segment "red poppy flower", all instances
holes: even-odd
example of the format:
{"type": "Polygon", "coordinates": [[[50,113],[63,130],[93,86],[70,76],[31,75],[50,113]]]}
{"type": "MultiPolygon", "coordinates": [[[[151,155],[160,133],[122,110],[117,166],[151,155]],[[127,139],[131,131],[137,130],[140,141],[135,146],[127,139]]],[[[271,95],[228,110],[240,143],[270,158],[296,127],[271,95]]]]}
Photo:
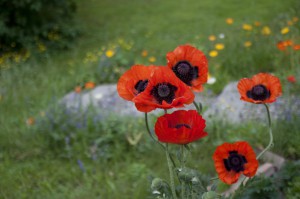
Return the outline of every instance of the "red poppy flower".
{"type": "Polygon", "coordinates": [[[260,73],[255,75],[251,78],[244,78],[240,80],[237,86],[242,100],[249,102],[258,104],[261,103],[271,103],[277,100],[275,99],[282,94],[282,90],[279,78],[276,77],[270,74],[264,73],[260,73]]]}
{"type": "Polygon", "coordinates": [[[179,80],[169,68],[165,67],[158,67],[153,73],[153,74],[149,80],[148,84],[145,90],[133,99],[134,104],[135,102],[136,108],[140,111],[145,112],[149,112],[157,108],[168,109],[176,107],[181,107],[185,104],[189,104],[193,102],[195,96],[189,87],[179,80]]]}
{"type": "Polygon", "coordinates": [[[277,43],[277,48],[280,50],[284,51],[286,49],[286,45],[284,41],[281,41],[277,43]]]}
{"type": "Polygon", "coordinates": [[[284,41],[286,46],[292,46],[293,45],[293,41],[291,40],[286,40],[284,41]]]}
{"type": "Polygon", "coordinates": [[[121,97],[125,99],[125,100],[132,101],[132,99],[140,93],[144,91],[147,86],[151,74],[156,67],[154,66],[148,66],[138,65],[134,65],[120,77],[120,78],[117,85],[117,90],[120,96],[121,97]]]}
{"type": "Polygon", "coordinates": [[[170,114],[166,114],[158,118],[155,127],[155,132],[157,136],[159,141],[167,143],[182,144],[187,144],[194,141],[199,139],[208,135],[207,133],[203,131],[205,127],[205,120],[194,110],[184,111],[186,110],[179,110],[170,114]]]}
{"type": "Polygon", "coordinates": [[[300,44],[297,44],[293,46],[293,50],[296,50],[294,51],[299,50],[300,50],[300,44]]]}
{"type": "Polygon", "coordinates": [[[204,53],[192,46],[188,45],[179,46],[172,52],[167,53],[168,67],[171,68],[178,78],[195,91],[199,92],[203,90],[203,84],[207,82],[208,66],[208,62],[206,57],[204,53]]]}
{"type": "Polygon", "coordinates": [[[278,49],[283,51],[286,50],[286,47],[291,46],[293,45],[293,41],[291,40],[284,40],[286,41],[281,41],[277,43],[277,47],[278,49]]]}
{"type": "Polygon", "coordinates": [[[290,83],[295,83],[296,82],[296,78],[293,76],[288,76],[287,79],[290,83]]]}
{"type": "Polygon", "coordinates": [[[95,87],[95,83],[93,82],[86,82],[85,85],[85,89],[93,89],[95,87]]]}
{"type": "Polygon", "coordinates": [[[256,158],[256,154],[248,143],[244,141],[240,141],[233,143],[224,143],[216,148],[213,157],[214,162],[217,173],[218,173],[219,179],[228,184],[232,184],[236,182],[241,174],[243,173],[245,176],[250,177],[254,176],[257,170],[258,166],[258,162],[256,158]]]}
{"type": "Polygon", "coordinates": [[[82,89],[81,86],[76,86],[74,90],[76,93],[80,93],[82,89]]]}

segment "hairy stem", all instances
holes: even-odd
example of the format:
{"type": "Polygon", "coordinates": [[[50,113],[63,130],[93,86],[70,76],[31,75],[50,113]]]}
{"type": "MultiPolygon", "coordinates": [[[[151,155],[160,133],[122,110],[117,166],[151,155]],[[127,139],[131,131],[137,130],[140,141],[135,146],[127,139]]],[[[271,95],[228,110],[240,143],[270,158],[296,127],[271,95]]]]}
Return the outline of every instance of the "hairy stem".
{"type": "MultiPolygon", "coordinates": [[[[166,147],[160,142],[156,139],[155,138],[149,127],[148,116],[146,112],[145,114],[145,120],[146,128],[148,133],[152,139],[152,140],[158,144],[165,150],[166,150],[166,147]]],[[[176,167],[175,161],[174,160],[170,154],[169,153],[169,157],[174,167],[176,167]]]]}
{"type": "Polygon", "coordinates": [[[168,149],[168,145],[166,145],[166,155],[168,167],[169,170],[170,180],[171,191],[173,196],[173,199],[177,199],[177,197],[175,187],[174,177],[173,172],[173,168],[171,163],[170,156],[168,149]]]}
{"type": "Polygon", "coordinates": [[[194,100],[193,103],[198,113],[201,114],[201,108],[194,100]]]}
{"type": "Polygon", "coordinates": [[[257,156],[257,160],[258,159],[268,150],[273,146],[273,137],[271,123],[272,125],[271,121],[271,118],[269,109],[268,105],[264,104],[265,107],[267,111],[268,120],[269,134],[270,139],[269,142],[268,146],[257,156]]]}

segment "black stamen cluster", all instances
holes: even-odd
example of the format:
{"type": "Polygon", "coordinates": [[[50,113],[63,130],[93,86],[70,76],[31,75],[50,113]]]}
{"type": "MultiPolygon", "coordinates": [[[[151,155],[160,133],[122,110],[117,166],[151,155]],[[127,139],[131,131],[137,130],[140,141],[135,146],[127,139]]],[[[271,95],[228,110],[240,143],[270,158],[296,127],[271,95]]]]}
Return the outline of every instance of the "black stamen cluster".
{"type": "Polygon", "coordinates": [[[232,171],[239,172],[244,170],[244,164],[247,163],[245,156],[238,154],[237,151],[231,151],[229,152],[229,156],[228,158],[223,160],[224,162],[225,167],[227,171],[234,170],[232,171]]]}
{"type": "Polygon", "coordinates": [[[148,84],[148,80],[147,79],[145,80],[140,80],[136,83],[134,87],[138,92],[137,94],[138,94],[144,91],[146,88],[148,84]]]}
{"type": "Polygon", "coordinates": [[[178,124],[174,127],[178,129],[184,126],[185,127],[191,129],[191,126],[187,124],[178,124]]]}
{"type": "Polygon", "coordinates": [[[196,66],[193,67],[189,62],[185,61],[179,61],[172,69],[174,73],[175,73],[178,78],[186,84],[190,86],[193,79],[197,79],[198,77],[198,67],[196,66]]]}
{"type": "Polygon", "coordinates": [[[153,89],[151,91],[151,95],[156,99],[159,104],[162,104],[162,101],[166,101],[167,103],[171,104],[173,100],[175,97],[175,93],[177,89],[177,87],[172,85],[173,84],[167,83],[160,83],[153,87],[153,89]]]}
{"type": "Polygon", "coordinates": [[[247,97],[248,97],[254,100],[258,100],[262,101],[267,99],[269,98],[271,94],[269,90],[263,85],[259,84],[259,85],[254,86],[251,90],[247,91],[247,97]]]}

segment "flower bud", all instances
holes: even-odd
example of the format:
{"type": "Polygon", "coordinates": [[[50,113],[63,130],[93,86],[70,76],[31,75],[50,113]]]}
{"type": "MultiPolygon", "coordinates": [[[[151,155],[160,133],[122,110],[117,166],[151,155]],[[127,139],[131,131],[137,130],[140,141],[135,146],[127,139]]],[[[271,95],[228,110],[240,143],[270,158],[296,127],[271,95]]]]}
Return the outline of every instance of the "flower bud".
{"type": "Polygon", "coordinates": [[[155,178],[152,180],[151,187],[152,193],[156,195],[161,195],[168,194],[170,189],[168,183],[165,181],[159,178],[155,178]]]}
{"type": "Polygon", "coordinates": [[[200,173],[198,171],[188,168],[182,168],[181,170],[180,168],[178,175],[179,179],[184,181],[188,183],[197,184],[201,184],[200,173]]]}

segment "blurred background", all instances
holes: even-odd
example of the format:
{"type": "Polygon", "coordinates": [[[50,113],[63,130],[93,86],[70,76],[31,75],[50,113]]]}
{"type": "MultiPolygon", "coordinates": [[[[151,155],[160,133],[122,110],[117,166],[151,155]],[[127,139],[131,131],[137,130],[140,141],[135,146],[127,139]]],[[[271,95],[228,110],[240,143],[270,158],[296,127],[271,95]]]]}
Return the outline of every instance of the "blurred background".
{"type": "MultiPolygon", "coordinates": [[[[300,2],[296,0],[246,0],[242,1],[234,0],[182,0],[174,1],[142,0],[88,0],[84,1],[74,0],[0,0],[0,177],[0,198],[126,198],[131,199],[152,198],[150,187],[152,178],[159,176],[168,179],[167,168],[162,150],[147,137],[143,118],[120,117],[112,114],[106,117],[99,117],[92,108],[77,114],[60,105],[59,101],[68,93],[88,93],[96,87],[105,84],[115,84],[121,75],[134,64],[157,65],[166,65],[166,53],[174,50],[178,45],[191,44],[204,52],[208,58],[211,84],[205,85],[205,90],[216,96],[223,90],[224,86],[243,77],[250,77],[259,72],[269,72],[280,78],[283,88],[284,106],[289,107],[289,99],[299,99],[300,83],[300,2]]],[[[300,118],[291,111],[285,112],[285,118],[273,122],[275,145],[271,150],[287,160],[287,166],[274,177],[265,179],[248,190],[243,198],[276,198],[278,190],[288,198],[300,198],[299,160],[300,156],[300,118]]],[[[234,141],[241,138],[250,142],[253,147],[267,146],[266,124],[249,121],[233,125],[216,116],[211,118],[206,130],[210,135],[192,146],[192,156],[189,160],[189,165],[210,177],[216,176],[211,156],[216,146],[225,141],[234,141]]],[[[156,122],[153,115],[152,125],[156,122]]]]}

